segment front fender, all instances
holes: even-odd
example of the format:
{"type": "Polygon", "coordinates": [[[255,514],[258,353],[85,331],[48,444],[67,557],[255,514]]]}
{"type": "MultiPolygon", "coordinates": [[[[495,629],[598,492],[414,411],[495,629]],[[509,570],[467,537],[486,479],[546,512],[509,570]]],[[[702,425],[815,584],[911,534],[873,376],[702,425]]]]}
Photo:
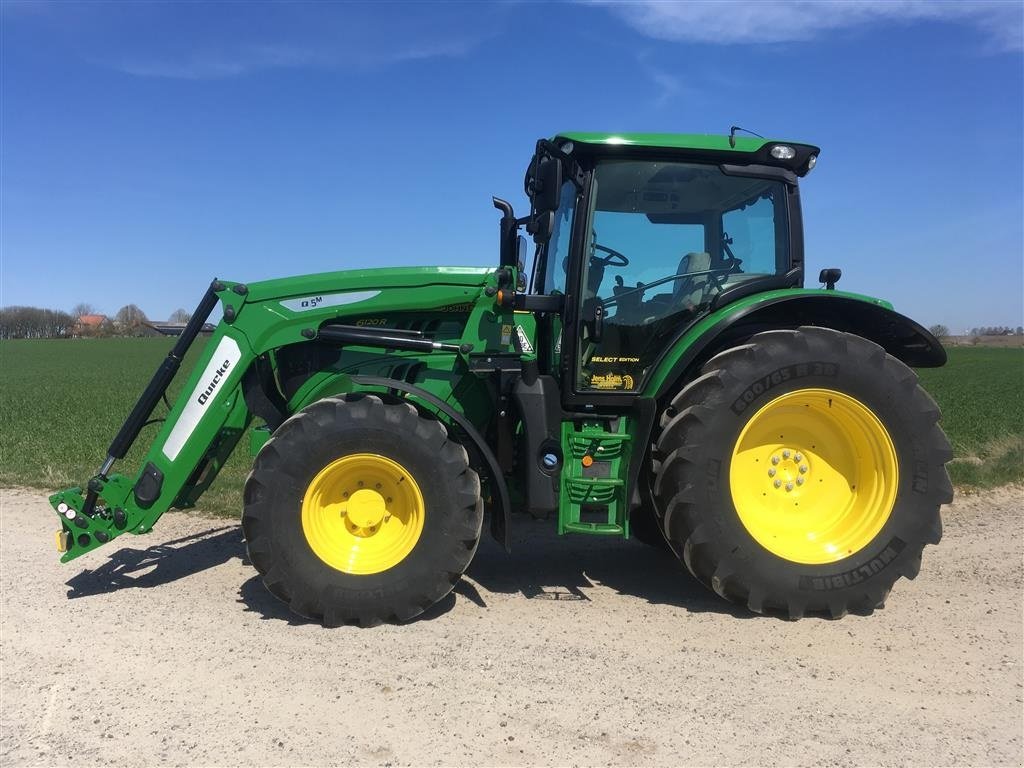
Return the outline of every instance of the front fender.
{"type": "Polygon", "coordinates": [[[668,356],[661,361],[651,378],[651,390],[657,398],[663,396],[685,372],[709,359],[723,349],[736,344],[758,332],[780,328],[794,328],[805,325],[820,326],[858,335],[877,343],[890,354],[912,367],[941,367],[947,360],[945,349],[932,334],[915,321],[895,311],[885,301],[833,290],[791,290],[771,291],[721,308],[684,333],[668,356]]]}

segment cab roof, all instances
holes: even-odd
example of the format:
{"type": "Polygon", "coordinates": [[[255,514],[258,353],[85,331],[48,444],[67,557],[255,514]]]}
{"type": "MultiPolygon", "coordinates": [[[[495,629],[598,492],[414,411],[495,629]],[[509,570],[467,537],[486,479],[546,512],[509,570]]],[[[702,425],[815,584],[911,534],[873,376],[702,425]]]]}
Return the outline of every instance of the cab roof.
{"type": "Polygon", "coordinates": [[[820,150],[816,146],[801,142],[736,135],[732,143],[728,135],[665,133],[616,133],[567,131],[558,133],[553,140],[557,144],[570,141],[577,145],[588,146],[599,152],[613,152],[616,147],[644,151],[666,150],[684,153],[691,152],[695,155],[711,159],[717,156],[719,161],[734,162],[729,155],[746,156],[738,162],[750,162],[781,166],[803,176],[810,170],[820,150]],[[772,157],[770,151],[777,145],[786,145],[796,150],[795,156],[787,160],[779,160],[772,157]]]}
{"type": "Polygon", "coordinates": [[[580,143],[593,144],[639,146],[675,149],[698,149],[743,152],[755,152],[765,145],[790,142],[742,136],[735,136],[735,147],[730,146],[729,136],[706,134],[646,133],[614,133],[569,131],[557,133],[557,137],[580,143]]]}

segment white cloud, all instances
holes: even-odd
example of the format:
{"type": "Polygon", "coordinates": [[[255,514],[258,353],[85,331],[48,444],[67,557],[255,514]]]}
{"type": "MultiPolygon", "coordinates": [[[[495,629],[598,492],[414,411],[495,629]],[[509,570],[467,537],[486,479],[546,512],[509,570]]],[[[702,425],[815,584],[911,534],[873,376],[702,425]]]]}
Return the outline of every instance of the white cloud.
{"type": "Polygon", "coordinates": [[[618,0],[594,0],[593,4],[606,6],[643,34],[660,40],[727,44],[744,43],[777,43],[809,40],[830,31],[876,23],[903,23],[919,21],[939,21],[967,24],[978,28],[994,48],[1003,51],[1018,51],[1024,49],[1024,5],[1016,0],[979,0],[960,2],[941,2],[922,0],[771,0],[724,2],[720,0],[691,0],[687,2],[671,2],[667,0],[639,0],[635,2],[622,2],[618,0]]]}
{"type": "Polygon", "coordinates": [[[438,58],[460,58],[472,52],[485,38],[483,36],[476,38],[455,39],[444,41],[431,41],[426,43],[412,45],[404,49],[399,49],[383,55],[381,61],[389,63],[396,63],[408,61],[417,61],[438,58]]]}
{"type": "Polygon", "coordinates": [[[200,80],[236,77],[264,71],[302,68],[331,69],[358,67],[369,68],[441,58],[458,58],[469,54],[483,40],[466,38],[407,45],[389,50],[357,51],[350,49],[341,52],[277,45],[228,46],[163,58],[130,59],[116,62],[113,66],[120,71],[134,76],[200,80]]]}
{"type": "Polygon", "coordinates": [[[113,66],[120,71],[134,76],[182,79],[213,79],[233,77],[266,70],[314,66],[324,63],[312,52],[284,46],[268,45],[255,45],[200,52],[193,52],[182,56],[159,59],[132,59],[118,62],[113,66]]]}
{"type": "Polygon", "coordinates": [[[275,1],[213,4],[161,2],[131,3],[92,2],[21,4],[19,0],[0,0],[4,25],[20,25],[20,34],[45,35],[54,47],[67,50],[99,66],[109,67],[133,76],[197,80],[233,78],[266,71],[305,69],[334,70],[371,69],[468,55],[487,40],[501,34],[512,11],[504,4],[439,4],[431,8],[382,4],[275,1]]]}
{"type": "Polygon", "coordinates": [[[679,95],[690,90],[684,84],[681,78],[659,67],[652,62],[648,52],[642,52],[636,56],[637,62],[653,85],[657,92],[657,95],[653,102],[654,107],[660,109],[669,104],[679,95]]]}

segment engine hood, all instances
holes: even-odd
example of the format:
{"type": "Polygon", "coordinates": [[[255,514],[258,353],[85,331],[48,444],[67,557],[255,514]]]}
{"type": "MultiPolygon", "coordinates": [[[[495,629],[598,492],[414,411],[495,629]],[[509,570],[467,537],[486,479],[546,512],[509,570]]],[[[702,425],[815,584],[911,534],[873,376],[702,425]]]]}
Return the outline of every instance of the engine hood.
{"type": "Polygon", "coordinates": [[[455,267],[437,266],[431,267],[410,266],[338,271],[269,280],[248,284],[248,301],[254,301],[334,291],[407,289],[432,286],[483,286],[495,271],[494,267],[455,267]]]}

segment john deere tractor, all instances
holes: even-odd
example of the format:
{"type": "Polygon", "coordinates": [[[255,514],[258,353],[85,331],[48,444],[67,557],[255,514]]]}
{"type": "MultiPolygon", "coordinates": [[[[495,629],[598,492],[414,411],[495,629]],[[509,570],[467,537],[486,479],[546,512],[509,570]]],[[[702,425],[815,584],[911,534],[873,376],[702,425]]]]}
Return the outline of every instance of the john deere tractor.
{"type": "Polygon", "coordinates": [[[822,288],[806,289],[799,181],[815,166],[820,150],[808,144],[731,136],[565,133],[538,141],[524,180],[531,211],[521,218],[500,198],[500,257],[497,266],[360,269],[250,283],[213,280],[187,326],[114,439],[95,478],[50,498],[61,524],[56,543],[68,562],[126,533],[146,534],[168,508],[194,505],[240,442],[254,455],[240,516],[249,556],[268,589],[298,614],[332,625],[410,620],[447,595],[476,553],[486,512],[491,534],[509,551],[514,512],[551,519],[559,534],[631,537],[672,550],[698,580],[727,600],[788,617],[869,612],[882,604],[897,578],[917,575],[924,546],[941,538],[939,507],[953,496],[944,464],[952,457],[933,401],[919,386],[912,367],[942,366],[946,352],[931,334],[880,299],[836,290],[839,269],[821,271],[822,288]],[[222,316],[136,473],[112,473],[151,417],[203,325],[218,307],[222,316]],[[524,231],[537,247],[529,271],[524,231]]]}

